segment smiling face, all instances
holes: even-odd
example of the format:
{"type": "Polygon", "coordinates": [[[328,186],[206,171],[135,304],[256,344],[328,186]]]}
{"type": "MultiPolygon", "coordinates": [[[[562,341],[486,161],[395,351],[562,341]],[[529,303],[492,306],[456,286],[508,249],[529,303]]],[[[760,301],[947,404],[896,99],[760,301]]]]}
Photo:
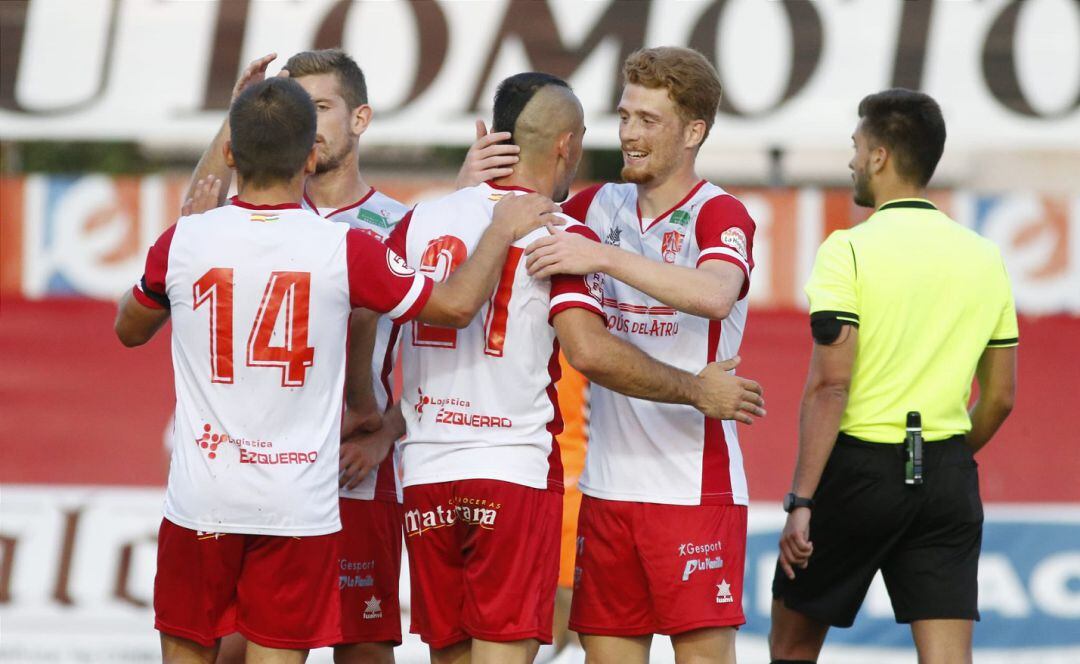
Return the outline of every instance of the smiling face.
{"type": "Polygon", "coordinates": [[[337,169],[345,165],[355,166],[358,138],[366,127],[366,122],[359,117],[356,109],[351,109],[342,95],[340,83],[335,72],[303,76],[295,79],[311,96],[317,112],[317,124],[316,147],[318,158],[316,169],[316,175],[337,169]]]}
{"type": "Polygon", "coordinates": [[[693,151],[685,149],[687,124],[664,88],[649,88],[639,85],[628,83],[625,87],[617,109],[620,119],[619,134],[624,164],[620,177],[626,182],[640,184],[662,182],[679,169],[685,160],[693,158],[693,151]]]}

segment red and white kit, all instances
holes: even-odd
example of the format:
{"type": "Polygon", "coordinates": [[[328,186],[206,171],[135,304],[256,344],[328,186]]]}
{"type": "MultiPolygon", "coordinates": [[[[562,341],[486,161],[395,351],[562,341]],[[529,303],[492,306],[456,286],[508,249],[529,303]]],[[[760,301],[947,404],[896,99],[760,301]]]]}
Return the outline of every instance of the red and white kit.
{"type": "MultiPolygon", "coordinates": [[[[394,462],[395,452],[352,489],[340,488],[342,531],[339,544],[339,559],[334,563],[338,568],[344,642],[401,642],[401,630],[399,592],[401,559],[401,493],[394,462]]],[[[332,221],[346,224],[383,242],[396,224],[409,211],[407,206],[372,188],[364,197],[352,204],[341,208],[318,208],[305,196],[303,206],[332,221]]],[[[397,352],[400,327],[385,316],[378,320],[372,367],[372,380],[377,404],[388,409],[393,397],[392,375],[397,352]]]]}
{"type": "MultiPolygon", "coordinates": [[[[554,436],[561,428],[554,385],[559,371],[557,342],[549,320],[563,310],[580,307],[602,316],[598,278],[561,276],[550,281],[533,279],[526,273],[523,248],[548,231],[540,229],[510,247],[494,297],[466,329],[458,330],[415,324],[403,331],[403,413],[408,427],[402,450],[406,537],[413,583],[413,631],[437,648],[471,637],[500,641],[551,638],[552,608],[557,576],[562,480],[561,460],[554,436]],[[513,564],[534,572],[508,574],[513,564]],[[505,543],[528,539],[529,545],[507,547],[505,543]]],[[[496,202],[517,192],[484,183],[416,207],[393,232],[388,244],[421,272],[441,281],[466,260],[490,222],[496,202]]],[[[565,230],[595,239],[590,229],[569,219],[565,230]]]]}
{"type": "MultiPolygon", "coordinates": [[[[150,248],[143,279],[133,292],[143,305],[171,308],[173,359],[177,398],[172,461],[164,517],[175,525],[194,532],[299,537],[321,536],[339,531],[337,474],[347,321],[352,307],[365,306],[403,322],[417,315],[431,293],[431,281],[409,269],[402,259],[367,234],[327,221],[295,205],[254,206],[235,200],[231,205],[181,219],[150,248]]],[[[160,548],[158,583],[168,582],[161,569],[171,570],[169,549],[160,548]]],[[[325,579],[310,576],[312,584],[338,584],[336,569],[328,560],[325,579]]],[[[170,611],[168,597],[159,597],[156,605],[161,623],[184,628],[162,617],[170,611]]],[[[244,597],[242,593],[237,627],[244,633],[244,597]]]]}
{"type": "MultiPolygon", "coordinates": [[[[589,448],[579,488],[592,499],[583,504],[580,530],[584,551],[579,557],[579,587],[585,600],[595,593],[627,592],[637,582],[642,597],[659,597],[661,587],[711,583],[716,602],[680,605],[669,613],[658,599],[651,608],[652,624],[631,624],[597,601],[575,601],[572,623],[580,632],[609,634],[672,633],[709,625],[741,624],[742,560],[745,554],[745,507],[749,500],[735,422],[706,418],[690,406],[658,403],[628,397],[593,385],[589,448]],[[594,555],[603,539],[617,540],[617,534],[604,528],[631,528],[639,542],[711,542],[723,547],[723,565],[714,560],[684,580],[681,573],[685,562],[676,546],[639,548],[627,541],[625,552],[637,552],[637,577],[621,579],[611,573],[613,561],[594,555]],[[668,518],[650,511],[648,516],[625,514],[615,500],[673,506],[709,506],[710,519],[689,518],[673,507],[668,518]],[[733,602],[716,592],[722,581],[733,602]],[[586,511],[609,510],[610,514],[586,516],[586,511]]],[[[566,213],[586,223],[605,242],[656,261],[693,269],[711,260],[727,261],[744,271],[745,279],[739,298],[726,319],[715,321],[679,312],[659,301],[606,275],[602,287],[609,330],[657,359],[694,374],[710,362],[736,355],[745,328],[755,226],[741,202],[710,182],[700,181],[676,206],[654,219],[641,219],[634,184],[609,184],[584,190],[563,206],[566,213]]]]}

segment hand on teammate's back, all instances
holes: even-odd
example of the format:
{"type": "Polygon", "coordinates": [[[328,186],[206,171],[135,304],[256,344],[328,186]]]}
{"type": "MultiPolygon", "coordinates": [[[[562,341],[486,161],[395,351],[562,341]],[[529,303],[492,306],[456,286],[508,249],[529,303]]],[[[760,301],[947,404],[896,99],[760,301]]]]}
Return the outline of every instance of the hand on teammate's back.
{"type": "Polygon", "coordinates": [[[603,271],[602,254],[605,246],[586,237],[574,233],[560,232],[553,227],[549,227],[550,235],[533,241],[526,249],[527,262],[526,267],[530,276],[538,279],[549,278],[557,274],[584,275],[603,271]]]}
{"type": "Polygon", "coordinates": [[[492,226],[511,232],[515,241],[527,235],[534,230],[549,224],[558,225],[565,224],[564,220],[551,214],[562,209],[547,197],[534,193],[521,195],[505,195],[494,207],[492,226]]]}
{"type": "Polygon", "coordinates": [[[219,197],[222,186],[222,181],[214,175],[208,175],[207,177],[199,179],[192,189],[191,194],[184,202],[181,209],[181,216],[187,216],[195,214],[201,214],[209,210],[219,207],[219,197]]]}
{"type": "Polygon", "coordinates": [[[763,391],[760,385],[755,381],[727,373],[739,364],[741,358],[737,356],[723,361],[710,363],[697,375],[700,382],[700,395],[695,407],[708,417],[719,419],[735,420],[748,425],[753,424],[753,417],[761,417],[765,415],[763,391]]]}
{"type": "Polygon", "coordinates": [[[476,120],[476,140],[469,148],[464,162],[456,178],[456,188],[459,189],[480,184],[486,181],[509,176],[514,172],[512,166],[519,161],[520,146],[503,142],[511,139],[511,132],[488,132],[485,123],[481,120],[476,120]]]}

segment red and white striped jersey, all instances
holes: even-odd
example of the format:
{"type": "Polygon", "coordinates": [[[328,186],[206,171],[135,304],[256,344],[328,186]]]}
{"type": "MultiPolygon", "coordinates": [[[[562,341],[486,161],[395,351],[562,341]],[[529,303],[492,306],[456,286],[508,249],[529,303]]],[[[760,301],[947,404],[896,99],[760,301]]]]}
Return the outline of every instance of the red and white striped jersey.
{"type": "MultiPolygon", "coordinates": [[[[351,205],[340,208],[317,208],[306,195],[303,201],[303,206],[332,221],[344,223],[379,240],[383,243],[392,229],[409,210],[407,206],[372,188],[365,196],[351,205]]],[[[382,317],[378,322],[377,333],[372,361],[372,378],[376,401],[384,409],[389,407],[393,398],[393,367],[397,352],[400,327],[396,325],[387,317],[382,317]]],[[[388,459],[369,474],[361,483],[351,490],[343,488],[338,491],[342,497],[364,500],[375,499],[400,503],[400,495],[392,453],[388,459]]]]}
{"type": "MultiPolygon", "coordinates": [[[[683,313],[606,275],[602,286],[609,330],[659,360],[695,374],[709,362],[737,355],[746,323],[747,309],[746,295],[753,266],[752,250],[755,226],[741,202],[713,184],[701,180],[675,207],[652,220],[640,218],[635,184],[607,184],[582,191],[562,207],[566,213],[586,223],[605,242],[656,261],[692,268],[710,260],[725,260],[741,268],[746,276],[740,297],[727,318],[718,322],[683,313]]],[[[586,495],[607,499],[670,504],[748,504],[748,494],[735,422],[706,418],[690,406],[658,403],[631,398],[596,385],[591,392],[590,444],[580,487],[586,495]]]]}
{"type": "MultiPolygon", "coordinates": [[[[548,281],[528,276],[522,251],[530,242],[548,233],[543,227],[511,245],[495,294],[466,329],[456,330],[415,323],[403,330],[403,413],[408,431],[401,444],[404,486],[467,479],[495,479],[537,488],[562,489],[562,467],[555,436],[562,428],[554,384],[559,377],[558,346],[550,319],[565,309],[580,307],[602,316],[598,277],[560,276],[548,281]]],[[[473,251],[492,218],[494,205],[504,196],[527,190],[502,188],[486,183],[416,206],[393,231],[388,245],[424,274],[443,281],[473,251]]],[[[586,226],[568,219],[567,231],[596,239],[586,226]]]]}
{"type": "Polygon", "coordinates": [[[403,260],[374,238],[301,209],[299,205],[253,206],[234,199],[231,205],[181,219],[151,246],[142,280],[133,293],[143,305],[171,308],[173,360],[177,401],[172,461],[165,503],[165,518],[184,527],[200,531],[302,536],[325,534],[339,530],[337,475],[347,322],[352,307],[368,307],[403,322],[417,315],[430,296],[432,281],[408,268],[403,260]]]}

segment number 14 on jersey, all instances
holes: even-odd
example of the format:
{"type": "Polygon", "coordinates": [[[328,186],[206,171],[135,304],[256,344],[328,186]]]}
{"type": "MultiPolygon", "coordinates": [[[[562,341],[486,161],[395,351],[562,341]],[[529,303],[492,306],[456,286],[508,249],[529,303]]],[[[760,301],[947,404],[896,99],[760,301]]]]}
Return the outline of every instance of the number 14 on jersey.
{"type": "MultiPolygon", "coordinates": [[[[271,273],[250,331],[246,348],[246,365],[252,367],[278,367],[282,371],[282,387],[300,387],[304,385],[307,369],[313,365],[314,349],[308,345],[310,289],[311,276],[309,272],[276,271],[271,273]],[[281,345],[272,345],[273,332],[280,316],[284,316],[284,339],[281,345]]],[[[211,382],[233,384],[235,376],[234,355],[234,269],[217,267],[209,270],[193,284],[193,310],[208,304],[209,313],[211,382]]]]}

